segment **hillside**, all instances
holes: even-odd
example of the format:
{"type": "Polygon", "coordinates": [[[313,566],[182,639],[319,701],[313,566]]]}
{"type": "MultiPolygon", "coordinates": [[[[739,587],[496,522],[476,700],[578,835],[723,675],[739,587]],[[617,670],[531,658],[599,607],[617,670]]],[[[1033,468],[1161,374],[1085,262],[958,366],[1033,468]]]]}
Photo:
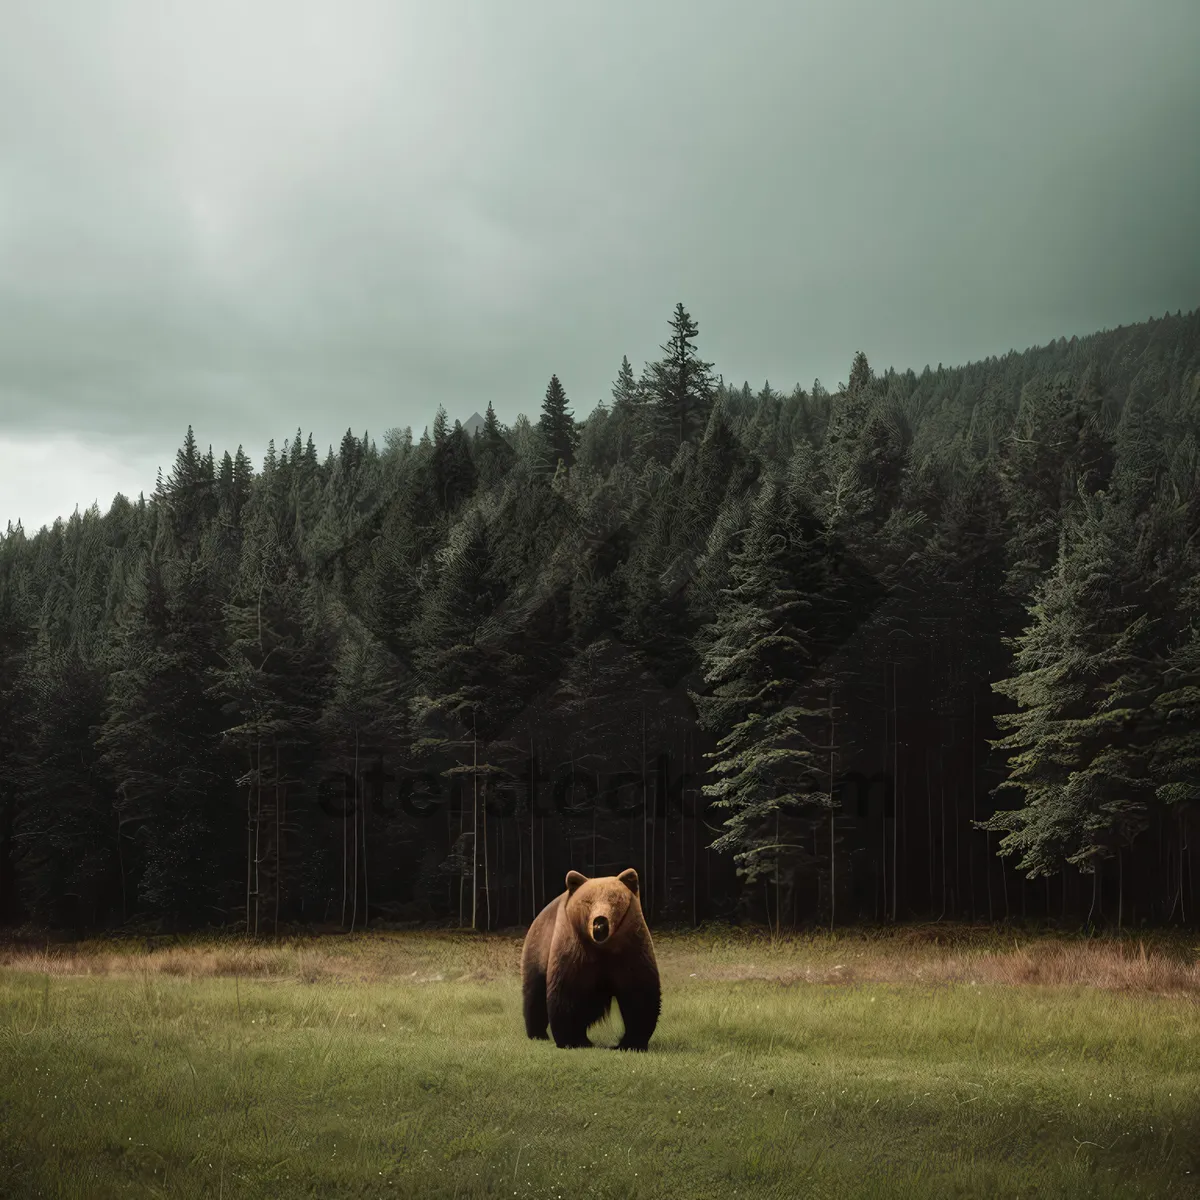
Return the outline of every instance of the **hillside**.
{"type": "Polygon", "coordinates": [[[577,423],[555,378],[538,419],[501,427],[490,407],[455,428],[440,409],[426,437],[390,437],[384,450],[349,433],[323,461],[310,439],[273,444],[257,470],[245,453],[202,454],[190,429],[170,475],[151,498],[78,514],[32,537],[13,529],[0,545],[0,916],[74,931],[116,925],[236,924],[265,933],[280,924],[448,920],[490,929],[527,922],[572,866],[589,874],[637,866],[652,922],[748,917],[786,924],[950,918],[1194,924],[1199,898],[1193,851],[1200,828],[1200,312],[1171,316],[950,369],[876,373],[860,354],[837,391],[728,387],[698,355],[696,326],[679,305],[666,355],[637,378],[624,360],[609,402],[577,423]]]}

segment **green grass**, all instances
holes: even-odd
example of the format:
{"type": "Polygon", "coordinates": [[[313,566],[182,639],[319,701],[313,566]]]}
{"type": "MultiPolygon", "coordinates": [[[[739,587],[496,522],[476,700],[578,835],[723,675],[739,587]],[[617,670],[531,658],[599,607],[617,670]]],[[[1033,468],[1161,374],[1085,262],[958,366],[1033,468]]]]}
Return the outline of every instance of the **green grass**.
{"type": "MultiPolygon", "coordinates": [[[[1012,948],[1011,937],[787,939],[658,937],[665,992],[663,1018],[647,1055],[560,1050],[524,1038],[516,973],[519,938],[399,934],[293,941],[276,948],[213,940],[147,952],[142,946],[92,945],[51,954],[11,952],[0,966],[0,1196],[342,1197],[493,1197],[1200,1196],[1200,980],[1190,951],[1042,940],[1012,948]],[[1056,972],[1065,983],[1024,983],[1056,972]]],[[[611,1045],[621,1028],[616,1018],[593,1035],[611,1045]]]]}

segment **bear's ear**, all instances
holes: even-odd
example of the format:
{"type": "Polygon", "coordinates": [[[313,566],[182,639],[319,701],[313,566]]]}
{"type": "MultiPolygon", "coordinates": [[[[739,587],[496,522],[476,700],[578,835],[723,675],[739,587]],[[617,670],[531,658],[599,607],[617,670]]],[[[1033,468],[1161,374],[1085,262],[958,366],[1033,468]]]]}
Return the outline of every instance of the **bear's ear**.
{"type": "Polygon", "coordinates": [[[578,887],[587,881],[587,877],[574,870],[570,870],[566,876],[566,886],[568,895],[572,895],[578,887]]]}
{"type": "Polygon", "coordinates": [[[637,873],[635,869],[629,868],[617,876],[618,880],[624,884],[634,895],[638,894],[639,888],[639,882],[637,873]]]}

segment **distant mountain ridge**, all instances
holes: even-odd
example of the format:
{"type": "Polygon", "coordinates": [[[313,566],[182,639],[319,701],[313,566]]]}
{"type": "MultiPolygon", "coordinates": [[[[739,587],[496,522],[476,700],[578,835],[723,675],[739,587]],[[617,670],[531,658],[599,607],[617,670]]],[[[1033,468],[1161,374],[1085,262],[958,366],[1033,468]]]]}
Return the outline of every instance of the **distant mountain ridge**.
{"type": "Polygon", "coordinates": [[[478,412],[474,412],[466,421],[462,422],[462,427],[468,436],[472,436],[478,431],[482,429],[484,424],[484,420],[478,412]]]}

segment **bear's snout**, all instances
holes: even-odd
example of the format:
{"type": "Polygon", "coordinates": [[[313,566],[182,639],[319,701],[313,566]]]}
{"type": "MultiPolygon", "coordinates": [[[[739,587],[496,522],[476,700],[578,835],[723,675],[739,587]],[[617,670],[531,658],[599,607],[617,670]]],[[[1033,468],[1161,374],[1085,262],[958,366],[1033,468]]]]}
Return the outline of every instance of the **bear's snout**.
{"type": "Polygon", "coordinates": [[[602,915],[598,915],[593,918],[592,923],[592,936],[594,941],[599,944],[607,940],[610,934],[610,928],[608,918],[602,915]]]}

